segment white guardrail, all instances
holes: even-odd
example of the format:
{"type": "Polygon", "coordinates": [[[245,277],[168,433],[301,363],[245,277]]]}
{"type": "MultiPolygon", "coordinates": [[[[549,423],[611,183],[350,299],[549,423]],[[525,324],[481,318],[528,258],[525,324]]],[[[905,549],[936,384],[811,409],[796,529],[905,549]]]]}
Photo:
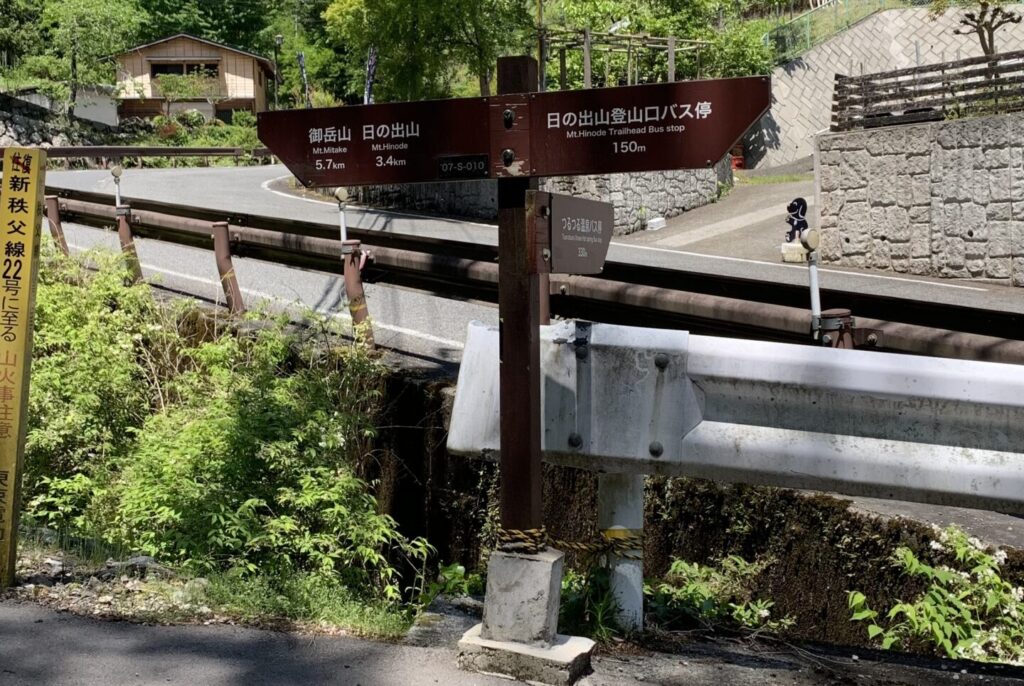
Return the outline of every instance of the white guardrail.
{"type": "MultiPolygon", "coordinates": [[[[684,332],[567,321],[541,328],[545,461],[610,473],[684,475],[710,479],[1024,513],[1024,366],[812,347],[690,335],[684,332]]],[[[468,455],[497,454],[499,448],[498,329],[472,323],[463,357],[448,442],[450,452],[468,455]]]]}

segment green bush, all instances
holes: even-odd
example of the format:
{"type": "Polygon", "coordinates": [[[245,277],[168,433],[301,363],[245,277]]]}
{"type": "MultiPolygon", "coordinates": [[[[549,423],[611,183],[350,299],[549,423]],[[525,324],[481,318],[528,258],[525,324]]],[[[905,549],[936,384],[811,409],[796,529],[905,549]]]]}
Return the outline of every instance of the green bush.
{"type": "Polygon", "coordinates": [[[600,642],[608,642],[614,637],[623,633],[616,616],[620,608],[611,588],[609,569],[595,565],[581,574],[568,569],[562,579],[559,625],[559,633],[588,636],[600,642]]]}
{"type": "Polygon", "coordinates": [[[666,629],[677,629],[698,627],[711,628],[721,625],[740,629],[777,631],[792,625],[790,618],[771,619],[772,601],[755,598],[751,589],[755,580],[768,565],[768,561],[762,560],[751,563],[737,556],[729,556],[722,560],[718,568],[674,559],[665,580],[646,584],[644,589],[648,602],[648,611],[659,626],[666,629]]]}
{"type": "Polygon", "coordinates": [[[902,547],[896,550],[893,561],[905,574],[920,578],[928,584],[927,590],[911,602],[899,601],[882,614],[870,608],[866,595],[858,591],[849,592],[848,601],[853,621],[867,622],[867,635],[884,649],[930,647],[951,658],[1017,663],[1024,663],[1024,590],[1003,579],[1000,568],[1006,559],[1006,552],[988,553],[980,542],[955,527],[948,527],[931,546],[949,564],[931,565],[924,562],[908,548],[902,547]]]}
{"type": "Polygon", "coordinates": [[[257,120],[255,114],[247,110],[236,110],[232,113],[231,124],[237,127],[252,128],[256,128],[257,120]]]}
{"type": "Polygon", "coordinates": [[[187,130],[175,121],[169,120],[161,124],[157,125],[155,133],[161,144],[171,146],[176,146],[183,145],[187,139],[187,130]]]}
{"type": "Polygon", "coordinates": [[[25,500],[40,496],[65,499],[59,507],[41,501],[35,512],[52,525],[61,526],[83,513],[81,507],[74,507],[66,499],[77,501],[88,495],[88,485],[112,463],[132,449],[137,431],[151,410],[152,400],[146,376],[135,357],[138,342],[148,332],[153,315],[153,302],[146,286],[124,286],[126,273],[119,258],[95,256],[101,267],[96,273],[85,270],[82,263],[48,251],[43,260],[36,302],[36,323],[26,451],[25,500]]]}
{"type": "Polygon", "coordinates": [[[194,130],[203,126],[207,123],[207,119],[200,111],[193,109],[189,109],[178,112],[173,119],[178,123],[190,130],[194,130]]]}
{"type": "Polygon", "coordinates": [[[255,332],[237,336],[220,320],[184,301],[168,304],[154,302],[148,286],[125,286],[123,268],[106,258],[93,273],[75,261],[49,255],[44,261],[38,300],[36,367],[33,377],[27,480],[29,518],[197,572],[267,576],[279,580],[312,575],[349,589],[355,595],[393,601],[402,595],[398,567],[422,567],[431,549],[424,540],[405,540],[393,519],[379,512],[370,486],[358,477],[370,452],[385,370],[363,347],[342,344],[327,322],[315,319],[308,330],[289,331],[281,321],[254,328],[255,332]]]}

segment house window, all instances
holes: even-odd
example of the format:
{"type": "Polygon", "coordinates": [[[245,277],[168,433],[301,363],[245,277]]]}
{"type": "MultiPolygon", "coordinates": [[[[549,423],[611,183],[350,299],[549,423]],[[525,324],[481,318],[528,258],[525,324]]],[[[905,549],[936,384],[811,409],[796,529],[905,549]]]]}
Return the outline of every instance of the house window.
{"type": "Polygon", "coordinates": [[[215,63],[208,63],[204,64],[198,63],[191,63],[183,66],[185,66],[186,73],[202,75],[215,78],[219,76],[219,65],[215,63]]]}
{"type": "Polygon", "coordinates": [[[178,75],[184,74],[184,64],[153,63],[151,66],[151,77],[155,78],[161,75],[169,74],[178,75]]]}
{"type": "Polygon", "coordinates": [[[215,78],[219,76],[219,65],[216,63],[189,63],[185,64],[177,63],[153,63],[151,66],[151,76],[155,78],[161,75],[167,74],[180,75],[186,74],[195,75],[204,75],[215,78]]]}

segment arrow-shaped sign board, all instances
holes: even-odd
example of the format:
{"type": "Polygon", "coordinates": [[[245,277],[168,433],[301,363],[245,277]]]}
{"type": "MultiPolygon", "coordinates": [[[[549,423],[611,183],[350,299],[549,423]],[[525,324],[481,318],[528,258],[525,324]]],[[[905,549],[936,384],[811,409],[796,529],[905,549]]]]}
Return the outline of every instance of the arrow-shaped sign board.
{"type": "Polygon", "coordinates": [[[259,137],[305,186],[348,186],[432,181],[648,171],[708,167],[719,160],[770,107],[770,78],[752,77],[472,98],[259,113],[258,122],[259,137]]]}

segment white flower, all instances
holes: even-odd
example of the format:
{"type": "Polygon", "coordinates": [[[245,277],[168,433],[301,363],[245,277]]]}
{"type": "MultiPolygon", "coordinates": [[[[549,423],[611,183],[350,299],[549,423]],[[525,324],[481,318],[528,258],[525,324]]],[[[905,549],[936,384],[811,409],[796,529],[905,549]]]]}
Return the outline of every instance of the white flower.
{"type": "Polygon", "coordinates": [[[761,609],[758,613],[759,618],[762,619],[767,619],[770,615],[770,611],[766,609],[761,609]]]}
{"type": "Polygon", "coordinates": [[[929,545],[931,549],[940,552],[945,552],[946,548],[940,542],[936,540],[932,540],[929,545]]]}
{"type": "Polygon", "coordinates": [[[993,556],[997,564],[1001,565],[1005,564],[1007,558],[1007,554],[1004,550],[1000,549],[995,552],[993,556]]]}
{"type": "Polygon", "coordinates": [[[1017,602],[1024,602],[1024,588],[1020,587],[1014,587],[1012,591],[1012,595],[1017,602]]]}
{"type": "Polygon", "coordinates": [[[978,538],[974,537],[968,538],[968,544],[978,550],[983,550],[984,546],[978,538]]]}

